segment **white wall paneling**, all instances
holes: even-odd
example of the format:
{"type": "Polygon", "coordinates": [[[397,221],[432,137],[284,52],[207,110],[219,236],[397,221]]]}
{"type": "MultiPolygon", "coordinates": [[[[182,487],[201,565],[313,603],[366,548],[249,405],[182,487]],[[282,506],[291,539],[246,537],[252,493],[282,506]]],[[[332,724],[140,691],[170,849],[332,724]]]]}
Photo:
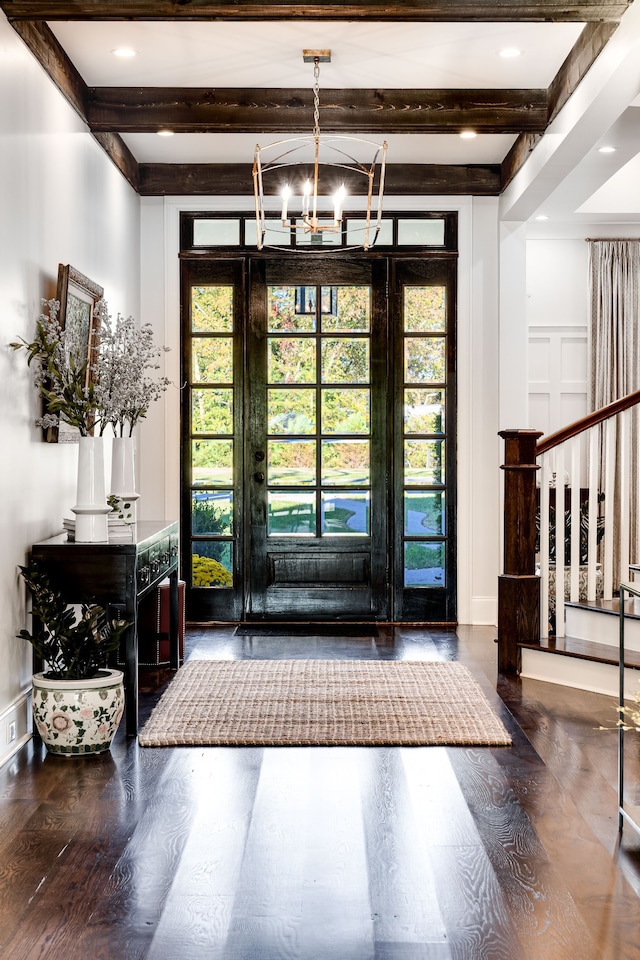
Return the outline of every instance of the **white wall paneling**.
{"type": "Polygon", "coordinates": [[[534,327],[529,330],[529,350],[528,381],[530,426],[548,434],[584,416],[587,412],[587,327],[534,327]]]}

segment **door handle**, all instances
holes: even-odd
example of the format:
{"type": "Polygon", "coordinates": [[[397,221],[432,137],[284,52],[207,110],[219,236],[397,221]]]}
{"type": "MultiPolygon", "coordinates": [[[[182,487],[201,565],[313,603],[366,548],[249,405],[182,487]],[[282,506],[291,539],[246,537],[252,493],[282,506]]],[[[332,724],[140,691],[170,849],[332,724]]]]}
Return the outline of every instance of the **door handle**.
{"type": "Polygon", "coordinates": [[[254,472],[254,480],[259,483],[263,483],[265,479],[265,477],[264,473],[260,472],[256,472],[255,474],[254,472]]]}

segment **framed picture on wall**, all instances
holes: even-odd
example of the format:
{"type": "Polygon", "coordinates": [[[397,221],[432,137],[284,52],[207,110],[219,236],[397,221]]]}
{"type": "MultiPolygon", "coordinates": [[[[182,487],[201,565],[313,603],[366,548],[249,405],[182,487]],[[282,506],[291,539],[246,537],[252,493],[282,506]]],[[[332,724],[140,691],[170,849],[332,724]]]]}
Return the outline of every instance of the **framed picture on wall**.
{"type": "MultiPolygon", "coordinates": [[[[58,318],[60,325],[66,333],[67,356],[73,355],[77,365],[86,365],[86,383],[91,382],[93,368],[97,359],[99,347],[99,327],[95,313],[96,303],[103,297],[104,289],[70,265],[59,264],[58,271],[56,298],[60,305],[58,318]]],[[[60,421],[59,426],[45,430],[47,442],[77,442],[79,435],[78,429],[60,421]]]]}

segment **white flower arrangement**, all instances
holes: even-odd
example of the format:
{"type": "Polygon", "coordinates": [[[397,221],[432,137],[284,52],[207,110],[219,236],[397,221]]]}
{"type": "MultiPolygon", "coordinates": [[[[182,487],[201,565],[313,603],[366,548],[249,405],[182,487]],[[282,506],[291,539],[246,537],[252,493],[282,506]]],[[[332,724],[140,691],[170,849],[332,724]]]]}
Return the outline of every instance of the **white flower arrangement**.
{"type": "Polygon", "coordinates": [[[114,321],[108,313],[105,301],[99,305],[101,322],[100,350],[95,372],[95,395],[100,415],[100,432],[103,433],[107,425],[112,425],[115,436],[131,436],[136,423],[146,416],[151,403],[159,399],[171,382],[166,376],[156,377],[153,372],[162,369],[158,359],[170,348],[155,346],[153,338],[153,329],[150,323],[138,326],[133,317],[125,318],[119,313],[114,321]]]}
{"type": "Polygon", "coordinates": [[[36,335],[32,343],[22,339],[9,345],[15,350],[26,349],[28,366],[33,368],[33,381],[45,401],[46,413],[35,421],[37,425],[45,428],[58,426],[60,419],[78,429],[81,436],[87,436],[97,427],[101,435],[110,424],[116,436],[131,436],[134,426],[146,415],[151,403],[160,398],[171,382],[168,378],[153,376],[160,368],[159,357],[170,348],[154,346],[152,324],[137,325],[133,317],[123,318],[119,313],[114,323],[105,301],[99,301],[95,308],[95,323],[100,345],[97,361],[89,370],[88,359],[82,357],[82,347],[67,330],[62,329],[58,320],[59,304],[58,300],[43,300],[42,305],[49,313],[42,312],[36,323],[36,335]]]}
{"type": "Polygon", "coordinates": [[[77,428],[81,436],[88,436],[99,418],[94,386],[88,372],[88,359],[83,358],[81,345],[71,332],[61,327],[58,318],[60,301],[43,299],[41,303],[48,313],[43,312],[36,321],[36,337],[31,343],[22,339],[9,345],[15,350],[22,349],[27,350],[27,365],[33,368],[33,380],[46,404],[46,413],[36,420],[36,424],[45,429],[58,426],[60,419],[77,428]]]}

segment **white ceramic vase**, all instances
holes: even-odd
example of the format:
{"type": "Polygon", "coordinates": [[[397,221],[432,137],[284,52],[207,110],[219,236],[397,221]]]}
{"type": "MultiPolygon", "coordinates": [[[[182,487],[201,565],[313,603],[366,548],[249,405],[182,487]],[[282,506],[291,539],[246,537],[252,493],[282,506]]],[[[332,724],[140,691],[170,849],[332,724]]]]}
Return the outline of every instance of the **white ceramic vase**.
{"type": "Polygon", "coordinates": [[[108,540],[108,526],[107,517],[111,510],[106,501],[104,454],[104,442],[101,436],[88,436],[79,438],[76,505],[71,508],[76,517],[75,526],[75,541],[80,542],[102,542],[108,540]]]}
{"type": "Polygon", "coordinates": [[[137,502],[140,496],[136,491],[135,462],[135,437],[114,437],[112,448],[112,460],[110,494],[118,499],[120,519],[129,524],[134,524],[137,519],[137,502]]]}
{"type": "Polygon", "coordinates": [[[62,680],[48,679],[44,673],[36,673],[33,677],[32,709],[35,729],[42,739],[50,753],[71,757],[92,755],[108,751],[124,712],[124,688],[122,671],[104,668],[98,677],[85,680],[62,680]]]}

